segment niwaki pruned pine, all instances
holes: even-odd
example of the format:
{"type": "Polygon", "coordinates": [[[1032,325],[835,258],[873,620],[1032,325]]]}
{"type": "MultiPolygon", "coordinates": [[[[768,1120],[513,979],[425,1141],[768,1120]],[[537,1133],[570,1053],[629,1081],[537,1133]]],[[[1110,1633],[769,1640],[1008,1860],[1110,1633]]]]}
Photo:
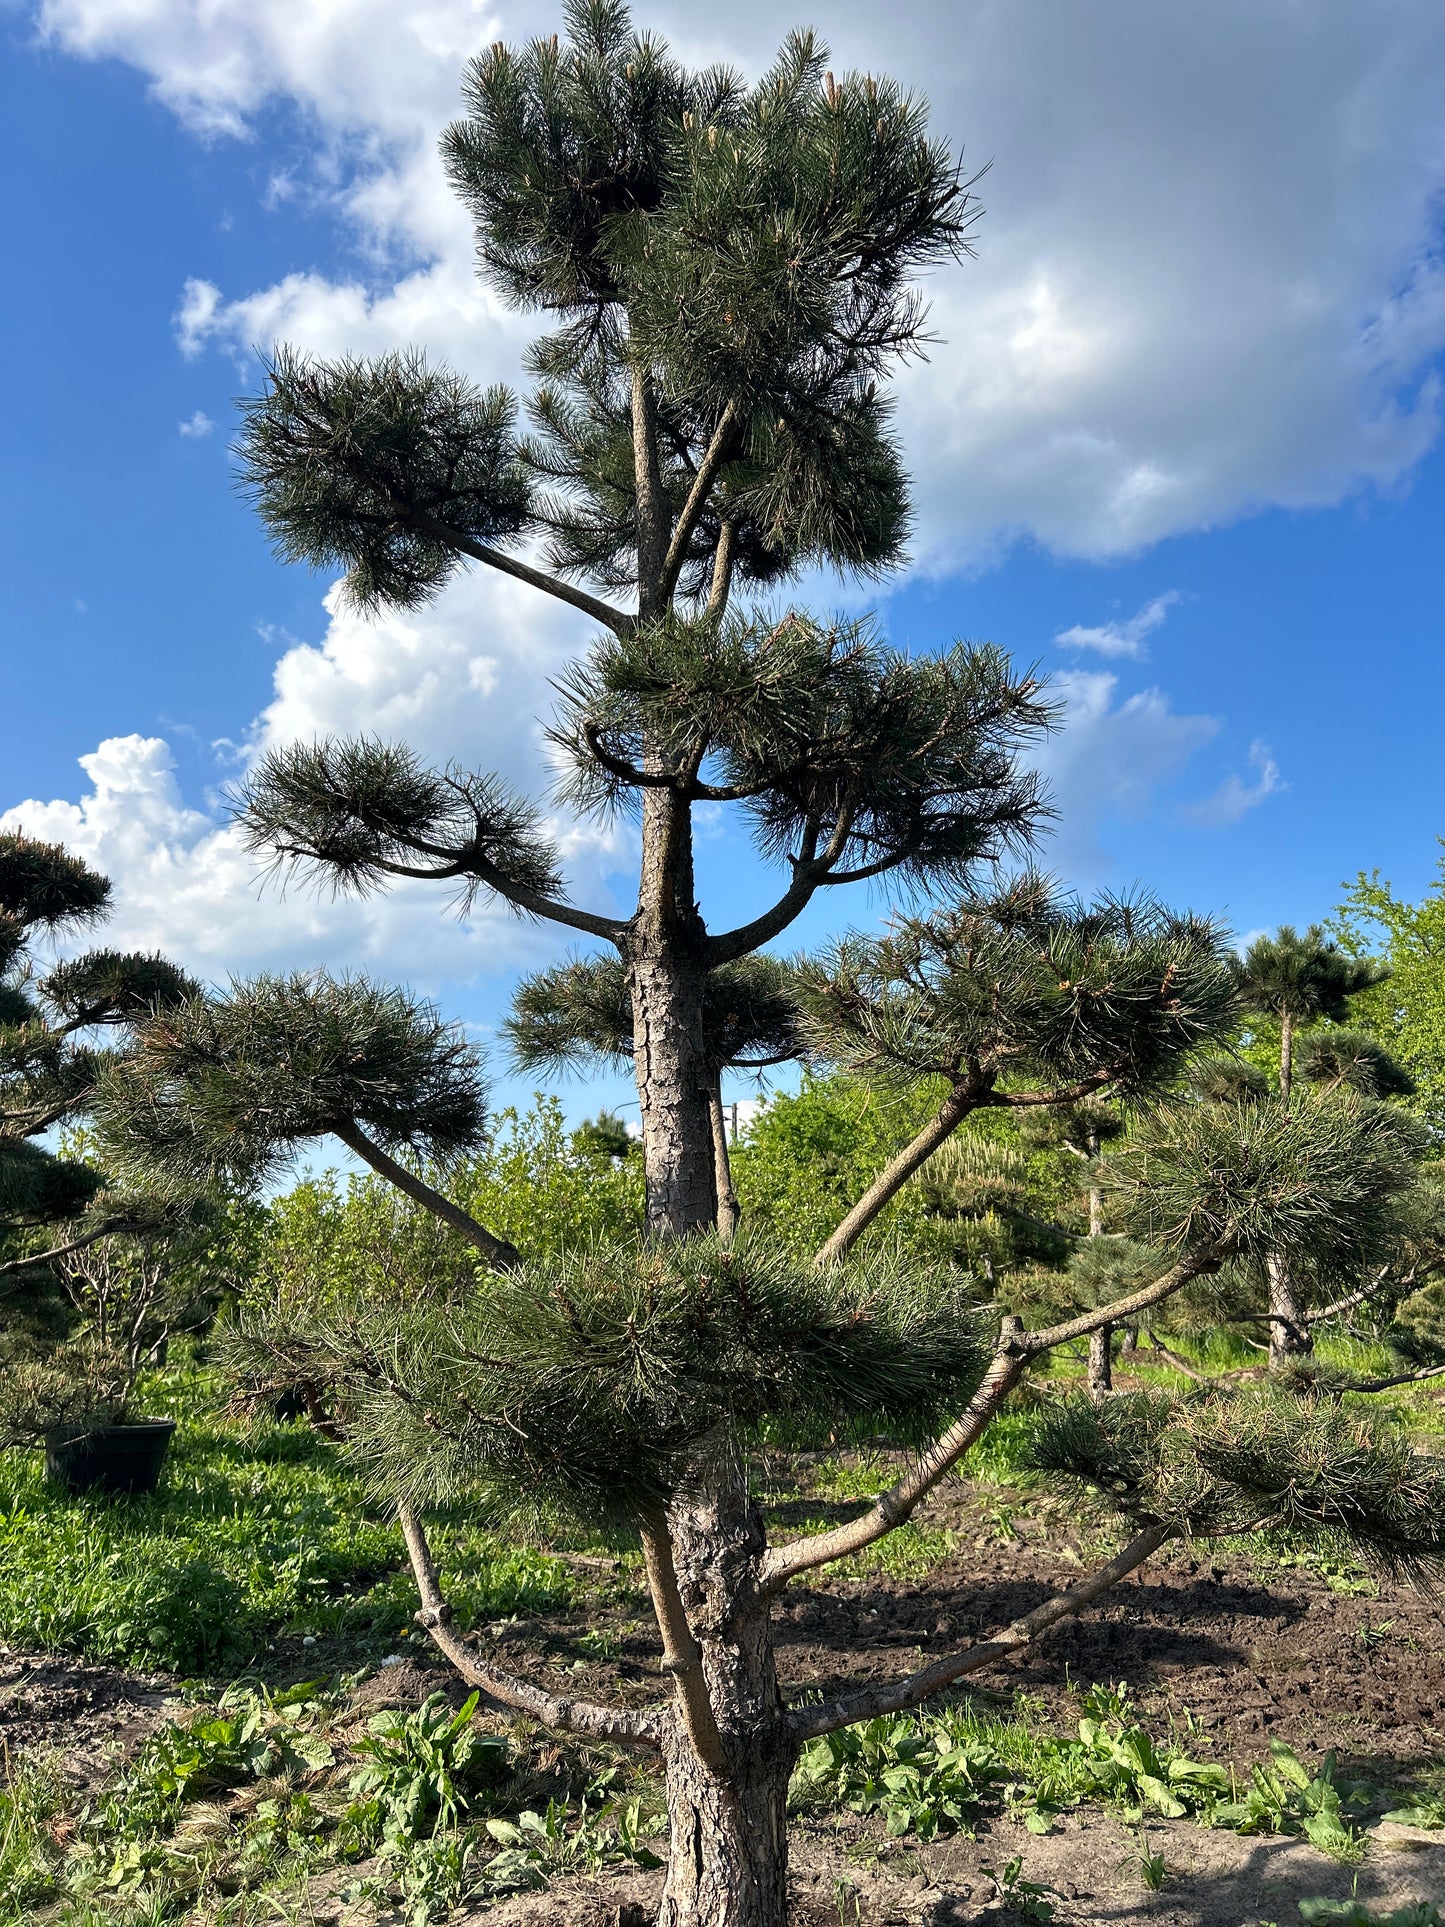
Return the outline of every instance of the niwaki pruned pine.
{"type": "Polygon", "coordinates": [[[1433,1466],[1402,1462],[1385,1426],[1347,1419],[1312,1392],[1065,1409],[1038,1444],[1040,1464],[1108,1491],[1128,1525],[1122,1550],[1068,1591],[958,1652],[823,1703],[787,1700],[775,1672],[773,1613],[794,1580],[894,1532],[966,1457],[1035,1360],[1275,1251],[1318,1269],[1371,1262],[1415,1176],[1410,1143],[1369,1094],[1326,1092],[1283,1108],[1187,1084],[1193,1061],[1229,1052],[1238,1027],[1238,988],[1222,930],[1142,898],[1080,904],[1030,872],[1003,882],[999,864],[1025,861],[1048,810],[1026,754],[1052,720],[1046,692],[991,645],[910,657],[865,620],[824,618],[783,599],[805,569],[881,577],[903,560],[912,511],[888,381],[929,339],[919,277],[968,252],[979,204],[955,152],[929,132],[925,104],[882,77],[833,73],[813,36],[795,33],[756,84],[722,68],[691,74],[611,0],[571,0],[563,34],[479,55],[442,148],[492,290],[539,321],[526,396],[476,388],[417,354],[330,362],[278,350],[244,419],[242,472],[280,553],[336,572],[362,608],[415,607],[467,566],[503,572],[578,612],[578,652],[549,717],[566,806],[639,824],[637,904],[620,916],[572,900],[540,806],[477,770],[428,768],[404,746],[359,739],[275,750],[252,771],[241,827],[258,854],[343,891],[423,877],[467,904],[480,894],[572,931],[597,950],[524,983],[507,1034],[524,1065],[627,1061],[636,1077],[647,1209],[637,1237],[543,1255],[513,1248],[449,1194],[446,1167],[487,1129],[477,1056],[428,1006],[357,979],[266,978],[165,1011],[105,1082],[105,1129],[139,1164],[193,1178],[275,1172],[303,1143],[332,1134],[475,1249],[475,1283],[289,1307],[281,1325],[247,1313],[233,1339],[237,1358],[301,1360],[332,1388],[330,1411],[399,1513],[431,1638],[471,1683],[506,1708],[660,1757],[672,1830],[662,1927],[782,1927],[788,1916],[786,1797],[791,1768],[808,1738],[922,1701],[1091,1603],[1173,1537],[1255,1528],[1336,1536],[1397,1568],[1431,1574],[1445,1551],[1445,1492],[1433,1466]],[[873,1221],[971,1114],[1162,1101],[1116,1169],[1130,1260],[1038,1329],[989,1311],[961,1270],[918,1264],[873,1221]],[[646,1564],[667,1688],[645,1707],[563,1698],[469,1643],[455,1624],[425,1534],[427,1506],[442,1497],[508,1520],[568,1510],[635,1529],[646,1564]],[[935,1117],[852,1206],[811,1264],[737,1220],[718,1117],[720,1072],[800,1056],[938,1092],[935,1117]],[[749,1480],[756,1446],[885,1432],[915,1447],[899,1482],[842,1526],[771,1544],[749,1480]],[[731,929],[708,923],[693,867],[698,807],[732,809],[758,848],[759,907],[731,929]],[[848,938],[813,960],[768,955],[815,900],[852,882],[894,891],[900,912],[885,936],[848,938]]]}

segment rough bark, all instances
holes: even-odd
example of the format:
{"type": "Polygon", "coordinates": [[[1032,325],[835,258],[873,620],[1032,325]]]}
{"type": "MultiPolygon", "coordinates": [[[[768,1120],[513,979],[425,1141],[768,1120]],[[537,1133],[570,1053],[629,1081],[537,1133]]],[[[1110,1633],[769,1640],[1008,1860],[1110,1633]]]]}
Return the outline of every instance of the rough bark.
{"type": "Polygon", "coordinates": [[[669,789],[649,789],[643,799],[643,843],[639,905],[624,944],[634,1021],[634,1067],[639,1099],[649,1229],[660,1234],[683,1234],[712,1227],[716,1213],[711,1097],[715,1080],[707,1051],[703,1019],[704,967],[701,954],[705,933],[693,899],[690,811],[686,800],[669,789]]]}
{"type": "Polygon", "coordinates": [[[1090,1335],[1088,1362],[1088,1389],[1090,1397],[1097,1401],[1109,1396],[1112,1391],[1112,1325],[1105,1325],[1090,1335]]]}
{"type": "Polygon", "coordinates": [[[1287,1262],[1280,1254],[1272,1253],[1265,1259],[1269,1296],[1269,1369],[1278,1370],[1312,1351],[1313,1345],[1287,1262]]]}
{"type": "Polygon", "coordinates": [[[761,1521],[739,1474],[727,1467],[709,1493],[672,1504],[668,1518],[678,1600],[700,1657],[707,1698],[715,1720],[721,1763],[710,1766],[690,1740],[687,1720],[674,1721],[663,1747],[672,1845],[659,1927],[786,1927],[788,1854],[786,1798],[797,1745],[778,1691],[767,1602],[757,1582],[765,1542],[761,1521]]]}

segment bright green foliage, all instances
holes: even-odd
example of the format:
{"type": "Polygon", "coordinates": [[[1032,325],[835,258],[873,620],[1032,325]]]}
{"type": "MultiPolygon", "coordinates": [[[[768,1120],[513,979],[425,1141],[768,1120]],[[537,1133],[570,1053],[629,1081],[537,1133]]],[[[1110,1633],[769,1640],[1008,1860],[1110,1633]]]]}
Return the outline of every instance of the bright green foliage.
{"type": "Polygon", "coordinates": [[[358,1318],[326,1333],[353,1420],[352,1442],[381,1488],[416,1502],[465,1493],[499,1515],[534,1517],[550,1503],[584,1519],[637,1519],[671,1498],[704,1456],[738,1450],[764,1419],[817,1438],[887,1427],[905,1436],[924,1436],[969,1395],[982,1371],[989,1336],[963,1280],[882,1254],[826,1275],[785,1257],[771,1243],[745,1238],[731,1248],[700,1236],[691,1240],[584,1247],[485,1282],[462,1304],[405,1318],[358,1318]]]}
{"type": "Polygon", "coordinates": [[[1008,1773],[996,1754],[982,1742],[958,1737],[948,1714],[929,1718],[878,1718],[807,1743],[794,1774],[793,1798],[799,1805],[825,1801],[864,1815],[882,1811],[890,1837],[912,1833],[925,1841],[968,1824],[989,1792],[1003,1783],[1008,1773]]]}
{"type": "MultiPolygon", "coordinates": [[[[745,1222],[778,1238],[800,1258],[811,1257],[877,1171],[911,1138],[937,1105],[932,1089],[925,1085],[907,1093],[872,1090],[860,1080],[808,1072],[796,1093],[779,1093],[748,1125],[730,1156],[745,1222]]],[[[893,1200],[881,1222],[893,1236],[909,1239],[917,1235],[925,1217],[925,1196],[910,1186],[893,1200]]]]}
{"type": "MultiPolygon", "coordinates": [[[[352,1640],[363,1653],[384,1646],[408,1625],[416,1603],[394,1521],[331,1447],[305,1428],[270,1424],[246,1430],[214,1413],[224,1388],[185,1374],[169,1372],[143,1385],[149,1410],[185,1410],[159,1493],[118,1506],[101,1498],[75,1497],[44,1482],[38,1461],[13,1455],[0,1459],[0,1638],[22,1649],[76,1652],[96,1660],[190,1674],[253,1664],[273,1639],[309,1634],[352,1640]]],[[[488,1619],[564,1604],[573,1596],[569,1574],[556,1560],[500,1541],[465,1521],[442,1519],[435,1536],[461,1618],[488,1619]]]]}
{"type": "Polygon", "coordinates": [[[448,1176],[449,1191],[471,1214],[528,1255],[545,1260],[574,1247],[626,1238],[641,1225],[643,1180],[637,1162],[615,1160],[610,1150],[567,1130],[562,1107],[555,1099],[539,1095],[527,1112],[506,1109],[496,1115],[484,1146],[448,1176]]]}
{"type": "Polygon", "coordinates": [[[1431,1579],[1445,1569],[1445,1460],[1417,1453],[1411,1435],[1376,1413],[1347,1409],[1328,1397],[1292,1396],[1283,1391],[1210,1387],[1187,1397],[1145,1391],[1118,1395],[1102,1404],[1074,1396],[1049,1407],[1039,1420],[1031,1455],[1035,1470],[1079,1480],[1135,1525],[1159,1522],[1201,1538],[1254,1531],[1303,1537],[1351,1552],[1379,1571],[1431,1579]]]}
{"type": "Polygon", "coordinates": [[[1216,1820],[1245,1834],[1264,1833],[1302,1833],[1317,1849],[1340,1861],[1350,1862],[1363,1858],[1365,1842],[1349,1823],[1348,1811],[1368,1806],[1370,1793],[1361,1782],[1337,1782],[1335,1752],[1328,1752],[1313,1774],[1299,1759],[1293,1749],[1280,1740],[1271,1741],[1271,1762],[1253,1766],[1242,1798],[1216,1808],[1216,1820]]]}
{"type": "Polygon", "coordinates": [[[420,1838],[426,1826],[432,1836],[455,1826],[460,1817],[475,1810],[486,1810],[505,1779],[510,1751],[504,1738],[479,1729],[473,1721],[480,1695],[475,1692],[454,1713],[443,1693],[432,1693],[411,1713],[387,1710],[373,1716],[355,1750],[362,1761],[350,1780],[350,1791],[367,1811],[368,1829],[388,1842],[400,1842],[420,1838]]]}
{"type": "Polygon", "coordinates": [[[1333,922],[1343,947],[1353,954],[1363,954],[1367,948],[1380,948],[1390,974],[1387,984],[1355,1000],[1354,1011],[1408,1070],[1418,1087],[1412,1105],[1437,1130],[1445,1126],[1445,860],[1442,856],[1436,881],[1417,903],[1405,902],[1377,872],[1359,874],[1333,922]]]}

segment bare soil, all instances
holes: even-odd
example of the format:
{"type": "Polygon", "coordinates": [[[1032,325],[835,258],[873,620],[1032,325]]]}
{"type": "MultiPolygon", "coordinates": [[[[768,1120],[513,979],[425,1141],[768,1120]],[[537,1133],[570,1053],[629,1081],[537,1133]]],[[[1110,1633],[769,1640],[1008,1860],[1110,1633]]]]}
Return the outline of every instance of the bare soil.
{"type": "MultiPolygon", "coordinates": [[[[1445,1645],[1437,1601],[1387,1582],[1361,1592],[1348,1576],[1217,1553],[1165,1555],[1079,1620],[1062,1624],[1027,1654],[972,1678],[973,1692],[1006,1707],[1021,1693],[1068,1731],[1078,1716],[1078,1690],[1094,1681],[1126,1681],[1148,1727],[1212,1758],[1248,1765],[1279,1737],[1309,1758],[1336,1747],[1343,1769],[1402,1791],[1423,1768],[1445,1764],[1445,1645]]],[[[1149,1825],[1146,1850],[1162,1853],[1171,1876],[1161,1894],[1147,1892],[1139,1869],[1144,1837],[1104,1813],[1068,1815],[1044,1838],[1001,1819],[926,1846],[887,1841],[871,1822],[801,1820],[794,1837],[796,1927],[894,1923],[913,1927],[1010,1927],[992,1875],[1019,1854],[1025,1877],[1053,1889],[1056,1927],[1296,1927],[1300,1898],[1351,1895],[1389,1906],[1445,1897],[1445,1838],[1376,1824],[1364,1865],[1342,1869],[1299,1840],[1244,1839],[1184,1823],[1149,1825]]],[[[894,1677],[1009,1622],[1095,1565],[1104,1545],[1092,1524],[1046,1499],[1011,1507],[956,1487],[937,1496],[919,1523],[927,1535],[952,1534],[952,1547],[926,1573],[903,1562],[871,1573],[825,1572],[781,1602],[777,1630],[780,1673],[790,1694],[894,1677]]],[[[60,1753],[75,1780],[90,1784],[166,1715],[168,1681],[69,1660],[0,1652],[0,1743],[13,1757],[22,1747],[60,1753]]],[[[507,1662],[577,1692],[650,1700],[659,1694],[655,1633],[631,1566],[579,1565],[590,1598],[571,1619],[521,1618],[480,1629],[478,1639],[507,1662]]],[[[654,1918],[661,1876],[633,1873],[567,1882],[486,1908],[486,1927],[643,1927],[654,1918]]],[[[455,1680],[429,1649],[414,1649],[358,1686],[353,1713],[410,1704],[455,1680]]],[[[784,1498],[772,1521],[783,1532],[849,1516],[857,1507],[784,1498]]],[[[275,1668],[314,1678],[332,1659],[323,1646],[290,1655],[283,1642],[275,1668]]]]}

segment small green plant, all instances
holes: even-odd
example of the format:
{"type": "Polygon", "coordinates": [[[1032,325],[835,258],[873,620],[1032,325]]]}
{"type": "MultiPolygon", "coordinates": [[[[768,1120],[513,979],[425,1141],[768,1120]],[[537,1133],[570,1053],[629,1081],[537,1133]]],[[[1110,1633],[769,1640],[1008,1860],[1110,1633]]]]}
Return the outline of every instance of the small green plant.
{"type": "Polygon", "coordinates": [[[363,1762],[350,1781],[359,1832],[371,1831],[388,1844],[436,1836],[487,1800],[505,1778],[511,1754],[505,1739],[479,1730],[472,1722],[480,1695],[474,1691],[454,1714],[443,1693],[432,1693],[413,1713],[390,1710],[374,1715],[356,1749],[363,1762]]]}
{"type": "Polygon", "coordinates": [[[1139,1723],[1126,1689],[1093,1687],[1085,1697],[1086,1714],[1079,1722],[1079,1741],[1093,1790],[1120,1803],[1129,1818],[1137,1820],[1149,1809],[1168,1819],[1209,1808],[1229,1787],[1228,1775],[1221,1766],[1197,1761],[1166,1746],[1158,1746],[1139,1723]]]}
{"type": "Polygon", "coordinates": [[[1382,1817],[1385,1821],[1427,1830],[1438,1830],[1445,1827],[1445,1800],[1438,1797],[1421,1796],[1385,1813],[1382,1817]]]}
{"type": "Polygon", "coordinates": [[[1141,1848],[1138,1861],[1140,1876],[1146,1889],[1151,1892],[1161,1892],[1165,1886],[1168,1878],[1168,1869],[1162,1854],[1149,1849],[1147,1839],[1141,1838],[1141,1848]]]}
{"type": "Polygon", "coordinates": [[[1348,1823],[1348,1809],[1368,1805],[1368,1791],[1356,1782],[1336,1783],[1335,1753],[1328,1752],[1313,1775],[1286,1743],[1272,1740],[1270,1763],[1254,1765],[1245,1797],[1215,1808],[1215,1823],[1232,1826],[1241,1833],[1304,1834],[1317,1849],[1346,1865],[1363,1858],[1364,1837],[1348,1823]]]}
{"type": "Polygon", "coordinates": [[[1054,1888],[1028,1880],[1022,1874],[1022,1856],[1014,1856],[1006,1864],[1001,1874],[988,1866],[980,1870],[994,1880],[997,1899],[1014,1913],[1030,1920],[1045,1922],[1052,1920],[1056,1910],[1048,1895],[1058,1892],[1054,1888]]]}
{"type": "Polygon", "coordinates": [[[985,1745],[961,1739],[946,1715],[929,1718],[880,1718],[836,1732],[806,1745],[795,1773],[792,1793],[798,1805],[814,1801],[845,1806],[858,1814],[882,1813],[890,1837],[912,1834],[924,1840],[964,1826],[977,1810],[985,1791],[1008,1777],[999,1756],[985,1745]]]}

